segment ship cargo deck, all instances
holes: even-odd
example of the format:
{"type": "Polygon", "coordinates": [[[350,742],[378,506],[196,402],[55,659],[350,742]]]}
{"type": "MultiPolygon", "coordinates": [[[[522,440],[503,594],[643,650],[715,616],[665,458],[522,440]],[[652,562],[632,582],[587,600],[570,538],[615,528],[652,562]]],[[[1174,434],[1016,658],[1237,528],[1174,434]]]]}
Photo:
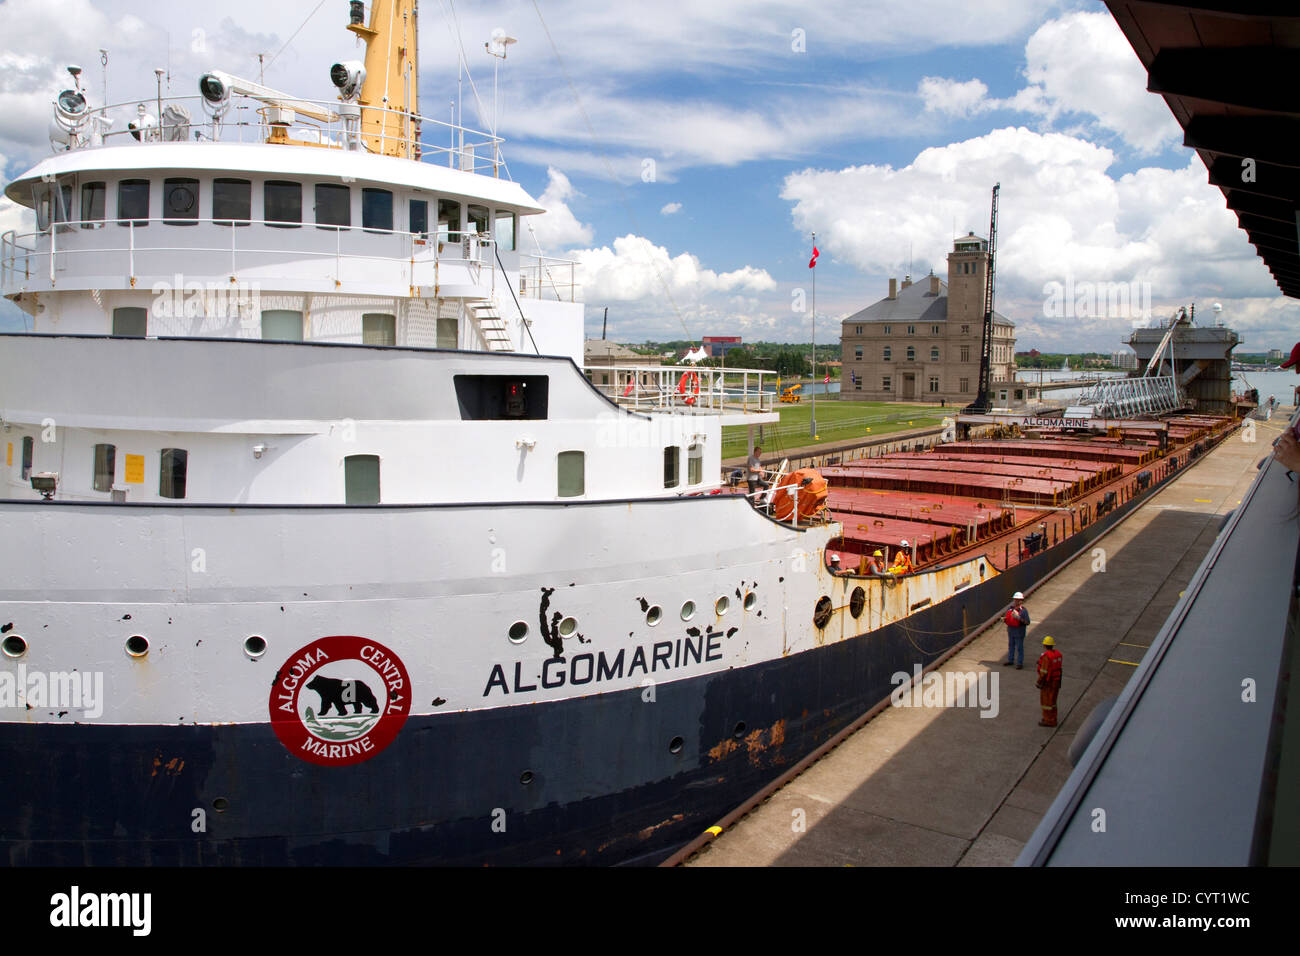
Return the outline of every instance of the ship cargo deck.
{"type": "MultiPolygon", "coordinates": [[[[946,679],[953,673],[986,675],[994,690],[991,711],[969,706],[890,706],[888,698],[823,748],[795,766],[666,863],[703,866],[768,865],[1011,865],[1071,770],[1066,751],[1096,704],[1122,689],[1214,541],[1226,515],[1240,502],[1286,420],[1256,424],[1258,434],[1196,450],[1208,437],[1197,421],[1186,424],[1165,458],[1121,455],[1114,459],[1085,458],[1068,438],[1015,443],[1017,450],[1037,446],[1036,460],[1120,462],[1121,473],[1070,504],[1096,503],[1100,494],[1126,495],[1144,469],[1199,467],[1176,475],[1130,515],[1028,593],[1031,616],[1024,671],[1002,666],[1007,650],[1006,628],[997,622],[974,634],[926,670],[946,679]],[[1058,728],[1040,728],[1034,666],[1043,636],[1054,635],[1066,661],[1058,728]]],[[[980,527],[1008,519],[1000,499],[956,494],[927,494],[895,486],[885,498],[870,488],[842,488],[831,491],[831,506],[853,544],[880,538],[882,527],[941,528],[932,502],[941,502],[940,516],[984,519],[980,527]],[[866,514],[873,516],[867,532],[849,531],[866,514]]],[[[1015,505],[1015,532],[1044,519],[1061,525],[1062,513],[1015,505]]],[[[980,442],[981,450],[940,451],[939,461],[955,462],[962,454],[997,457],[1000,443],[980,442]]],[[[881,472],[872,460],[862,470],[881,472]]]]}

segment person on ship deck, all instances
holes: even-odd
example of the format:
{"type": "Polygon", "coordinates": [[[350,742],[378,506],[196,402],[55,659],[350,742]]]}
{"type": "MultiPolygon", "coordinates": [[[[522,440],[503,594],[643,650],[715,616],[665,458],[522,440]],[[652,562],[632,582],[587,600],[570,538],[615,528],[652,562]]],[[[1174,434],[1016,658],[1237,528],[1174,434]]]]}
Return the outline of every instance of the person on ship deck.
{"type": "Polygon", "coordinates": [[[896,555],[893,563],[888,570],[888,573],[899,576],[911,573],[914,569],[908,551],[908,541],[905,539],[900,542],[900,549],[896,555]]]}

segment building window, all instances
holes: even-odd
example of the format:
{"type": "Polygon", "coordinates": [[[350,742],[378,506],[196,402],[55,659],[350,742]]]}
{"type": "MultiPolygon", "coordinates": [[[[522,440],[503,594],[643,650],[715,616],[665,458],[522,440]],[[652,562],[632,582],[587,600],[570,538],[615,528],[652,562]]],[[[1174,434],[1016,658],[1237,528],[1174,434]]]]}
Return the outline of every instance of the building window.
{"type": "Polygon", "coordinates": [[[699,444],[692,444],[688,449],[688,484],[692,485],[701,483],[703,476],[703,446],[699,444]]]}
{"type": "Polygon", "coordinates": [[[380,503],[380,457],[375,455],[352,455],[344,458],[345,474],[345,504],[350,505],[371,505],[380,503]]]}
{"type": "Polygon", "coordinates": [[[396,346],[395,321],[395,316],[388,314],[380,314],[371,313],[363,315],[363,332],[362,345],[396,346]]]}
{"type": "Polygon", "coordinates": [[[146,227],[149,214],[149,181],[134,179],[120,181],[118,191],[118,225],[128,226],[133,222],[136,227],[146,227]]]}
{"type": "Polygon", "coordinates": [[[679,446],[666,446],[663,453],[663,476],[665,489],[677,487],[679,481],[679,458],[680,450],[679,446]]]}
{"type": "Polygon", "coordinates": [[[106,182],[90,182],[82,184],[80,217],[83,229],[97,229],[102,227],[105,216],[106,188],[106,182]]]}
{"type": "Polygon", "coordinates": [[[907,328],[907,335],[915,335],[915,326],[910,324],[907,328]]]}
{"type": "Polygon", "coordinates": [[[915,348],[908,346],[906,353],[906,360],[910,362],[915,361],[915,348]]]}
{"type": "Polygon", "coordinates": [[[315,221],[319,227],[350,227],[351,221],[350,188],[344,185],[330,184],[316,184],[315,189],[315,221]]]}
{"type": "Polygon", "coordinates": [[[199,209],[199,183],[197,179],[187,178],[166,178],[163,185],[163,201],[164,223],[168,225],[192,225],[197,224],[199,209]]]}
{"type": "Polygon", "coordinates": [[[862,390],[862,385],[860,380],[854,381],[854,389],[859,391],[862,390]]]}
{"type": "Polygon", "coordinates": [[[442,199],[438,201],[438,233],[440,241],[459,241],[461,229],[461,205],[458,201],[442,199]]]}
{"type": "Polygon", "coordinates": [[[29,480],[33,469],[34,449],[34,438],[30,436],[24,436],[22,440],[21,480],[25,481],[29,480]]]}
{"type": "Polygon", "coordinates": [[[302,187],[300,183],[288,181],[272,181],[264,183],[264,218],[269,224],[281,228],[297,227],[301,222],[302,187]]]}
{"type": "Polygon", "coordinates": [[[939,390],[939,380],[938,376],[930,376],[929,381],[929,391],[936,394],[939,390]]]}
{"type": "Polygon", "coordinates": [[[891,361],[892,349],[888,346],[883,347],[883,361],[891,361]]]}
{"type": "Polygon", "coordinates": [[[145,337],[147,328],[147,309],[140,307],[122,307],[113,309],[112,320],[112,335],[116,336],[137,337],[145,337]]]}
{"type": "Polygon", "coordinates": [[[159,496],[167,498],[182,499],[186,497],[187,451],[183,449],[167,448],[161,450],[159,496]]]}
{"type": "Polygon", "coordinates": [[[557,497],[571,497],[582,496],[585,492],[585,451],[564,451],[557,456],[557,497]]]}
{"type": "Polygon", "coordinates": [[[262,327],[262,339],[280,341],[303,341],[304,337],[302,312],[290,310],[266,310],[261,313],[262,327]]]}
{"type": "Polygon", "coordinates": [[[495,233],[495,239],[498,249],[508,251],[515,251],[515,214],[507,210],[496,210],[494,223],[495,233]]]}
{"type": "Polygon", "coordinates": [[[970,325],[961,325],[961,335],[970,335],[970,325]]]}
{"type": "Polygon", "coordinates": [[[939,351],[940,351],[938,347],[932,347],[930,351],[930,362],[939,362],[939,351]]]}
{"type": "Polygon", "coordinates": [[[884,376],[882,379],[882,391],[891,391],[892,385],[891,376],[884,376]]]}
{"type": "Polygon", "coordinates": [[[94,449],[94,463],[93,486],[95,491],[111,492],[115,474],[115,446],[111,444],[95,444],[94,449]]]}
{"type": "Polygon", "coordinates": [[[959,381],[959,392],[966,393],[970,391],[969,382],[969,378],[961,378],[959,381]]]}
{"type": "Polygon", "coordinates": [[[391,232],[393,228],[393,196],[391,191],[382,189],[366,188],[362,190],[362,208],[363,228],[369,231],[386,231],[391,232]]]}
{"type": "Polygon", "coordinates": [[[855,359],[859,361],[863,360],[863,347],[858,345],[855,349],[855,359]]]}
{"type": "Polygon", "coordinates": [[[941,334],[940,326],[936,325],[931,325],[931,334],[936,336],[941,334]]]}
{"type": "Polygon", "coordinates": [[[235,225],[248,225],[251,218],[251,184],[249,180],[230,178],[215,178],[213,184],[213,219],[220,225],[230,226],[235,225]]]}
{"type": "Polygon", "coordinates": [[[970,358],[970,345],[964,345],[960,347],[960,362],[969,362],[970,358]]]}
{"type": "Polygon", "coordinates": [[[863,331],[863,327],[860,325],[855,326],[855,335],[861,335],[863,331]]]}
{"type": "Polygon", "coordinates": [[[887,335],[891,335],[891,326],[887,325],[883,325],[883,334],[887,335]]]}
{"type": "Polygon", "coordinates": [[[417,200],[411,199],[409,203],[408,232],[419,238],[428,238],[428,202],[424,200],[417,200]]]}

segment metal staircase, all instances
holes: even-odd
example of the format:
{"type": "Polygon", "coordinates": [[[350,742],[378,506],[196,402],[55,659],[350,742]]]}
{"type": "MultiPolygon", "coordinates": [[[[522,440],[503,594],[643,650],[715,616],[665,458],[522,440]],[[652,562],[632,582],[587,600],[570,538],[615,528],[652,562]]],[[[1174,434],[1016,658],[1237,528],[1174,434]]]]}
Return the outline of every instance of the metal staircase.
{"type": "Polygon", "coordinates": [[[1118,379],[1102,379],[1087,393],[1078,400],[1079,406],[1092,406],[1092,416],[1098,418],[1119,419],[1161,414],[1183,407],[1184,403],[1181,386],[1201,370],[1195,365],[1185,369],[1181,381],[1177,376],[1174,364],[1174,336],[1184,314],[1181,310],[1172,317],[1166,331],[1141,376],[1118,379]],[[1159,374],[1167,353],[1170,374],[1159,374]]]}
{"type": "Polygon", "coordinates": [[[495,304],[490,301],[468,303],[468,310],[473,317],[487,350],[494,352],[515,352],[515,347],[505,321],[498,311],[495,304]]]}

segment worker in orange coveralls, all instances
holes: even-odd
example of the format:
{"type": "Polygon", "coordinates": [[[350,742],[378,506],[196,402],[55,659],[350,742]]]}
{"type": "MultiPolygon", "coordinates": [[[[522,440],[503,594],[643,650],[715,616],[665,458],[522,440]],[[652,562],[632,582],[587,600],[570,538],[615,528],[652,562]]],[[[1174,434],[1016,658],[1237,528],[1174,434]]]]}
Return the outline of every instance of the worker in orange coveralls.
{"type": "Polygon", "coordinates": [[[1037,686],[1040,690],[1040,699],[1042,710],[1042,717],[1039,726],[1052,727],[1057,726],[1057,701],[1062,679],[1063,656],[1055,647],[1055,642],[1051,636],[1046,636],[1043,641],[1044,650],[1038,661],[1037,669],[1038,675],[1037,686]]]}
{"type": "Polygon", "coordinates": [[[908,543],[905,539],[900,542],[900,549],[896,555],[893,563],[888,570],[888,573],[899,576],[912,573],[913,567],[908,551],[908,543]]]}

